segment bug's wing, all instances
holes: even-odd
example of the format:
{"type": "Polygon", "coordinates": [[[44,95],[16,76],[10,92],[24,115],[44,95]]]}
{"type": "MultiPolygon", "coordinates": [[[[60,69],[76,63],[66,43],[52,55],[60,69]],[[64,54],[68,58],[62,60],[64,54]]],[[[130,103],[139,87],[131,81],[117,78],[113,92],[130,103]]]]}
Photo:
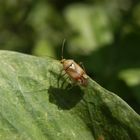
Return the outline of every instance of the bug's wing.
{"type": "Polygon", "coordinates": [[[69,68],[66,72],[73,80],[75,80],[81,77],[82,76],[78,73],[76,73],[78,72],[74,69],[69,68]]]}

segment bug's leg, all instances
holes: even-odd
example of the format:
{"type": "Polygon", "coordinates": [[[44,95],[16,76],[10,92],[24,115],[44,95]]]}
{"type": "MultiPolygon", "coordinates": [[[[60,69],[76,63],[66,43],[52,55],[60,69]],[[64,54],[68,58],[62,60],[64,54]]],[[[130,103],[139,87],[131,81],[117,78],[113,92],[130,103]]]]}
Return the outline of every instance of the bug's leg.
{"type": "MultiPolygon", "coordinates": [[[[64,86],[64,85],[68,79],[70,79],[68,75],[63,82],[61,88],[65,87],[64,86]]],[[[66,87],[67,89],[67,86],[66,87]]]]}
{"type": "Polygon", "coordinates": [[[70,87],[68,84],[67,89],[68,90],[69,90],[73,88],[73,87],[78,85],[76,84],[78,83],[74,82],[70,84],[70,87]]]}
{"type": "MultiPolygon", "coordinates": [[[[59,77],[58,78],[58,88],[59,88],[61,83],[60,82],[61,77],[63,77],[67,74],[66,73],[65,71],[62,75],[63,70],[62,70],[59,77]]],[[[63,83],[62,82],[62,84],[63,84],[63,83]]]]}
{"type": "Polygon", "coordinates": [[[85,68],[82,62],[79,62],[79,64],[83,69],[85,72],[85,68]]]}
{"type": "MultiPolygon", "coordinates": [[[[58,88],[59,86],[59,82],[61,77],[63,77],[67,74],[67,70],[71,67],[73,63],[70,65],[69,66],[67,69],[61,71],[61,73],[58,79],[58,88]],[[65,73],[63,75],[62,72],[65,71],[65,73]]],[[[62,88],[64,84],[64,82],[69,78],[65,79],[63,83],[62,84],[62,88]]]]}
{"type": "Polygon", "coordinates": [[[58,78],[58,82],[57,86],[59,89],[59,85],[62,74],[63,70],[61,70],[61,72],[58,78]]]}

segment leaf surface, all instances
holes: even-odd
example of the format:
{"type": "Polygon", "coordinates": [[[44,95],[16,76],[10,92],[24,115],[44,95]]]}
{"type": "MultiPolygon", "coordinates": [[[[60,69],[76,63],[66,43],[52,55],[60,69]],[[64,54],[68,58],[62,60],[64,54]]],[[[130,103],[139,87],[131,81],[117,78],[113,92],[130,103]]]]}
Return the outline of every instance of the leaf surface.
{"type": "Polygon", "coordinates": [[[61,76],[62,72],[62,66],[59,61],[54,60],[49,58],[43,58],[32,56],[27,55],[15,52],[5,51],[0,51],[0,139],[3,140],[69,140],[97,140],[103,138],[106,140],[129,140],[133,139],[137,140],[140,139],[140,119],[139,115],[134,112],[124,101],[114,94],[108,91],[89,78],[88,85],[89,86],[85,87],[75,86],[69,89],[67,87],[71,81],[61,76]]]}

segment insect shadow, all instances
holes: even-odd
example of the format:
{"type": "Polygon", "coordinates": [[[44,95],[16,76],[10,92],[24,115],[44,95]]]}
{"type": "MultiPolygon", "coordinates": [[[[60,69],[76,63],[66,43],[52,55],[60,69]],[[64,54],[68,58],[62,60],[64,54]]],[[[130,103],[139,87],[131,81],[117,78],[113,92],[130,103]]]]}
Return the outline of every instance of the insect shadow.
{"type": "MultiPolygon", "coordinates": [[[[79,86],[75,86],[72,84],[71,84],[67,81],[68,79],[67,75],[64,76],[62,73],[62,71],[59,75],[58,73],[53,71],[54,70],[49,70],[50,75],[56,78],[53,79],[57,79],[57,83],[56,84],[58,85],[54,85],[53,81],[51,79],[50,82],[50,86],[48,90],[49,96],[49,101],[54,104],[58,106],[58,108],[65,110],[68,110],[75,106],[82,98],[83,100],[83,97],[84,93],[82,91],[79,86]]],[[[63,72],[63,69],[62,70],[63,72]]]]}
{"type": "Polygon", "coordinates": [[[50,86],[49,90],[48,88],[49,97],[49,101],[52,103],[57,105],[58,107],[58,108],[66,110],[68,110],[75,106],[83,97],[84,94],[77,85],[77,87],[74,87],[69,90],[60,88],[56,88],[52,86],[50,86]]]}

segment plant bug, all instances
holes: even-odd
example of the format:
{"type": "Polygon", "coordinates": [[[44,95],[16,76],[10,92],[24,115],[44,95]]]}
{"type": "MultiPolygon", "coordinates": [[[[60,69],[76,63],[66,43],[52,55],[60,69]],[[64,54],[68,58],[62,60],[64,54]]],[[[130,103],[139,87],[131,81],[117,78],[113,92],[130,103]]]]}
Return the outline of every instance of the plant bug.
{"type": "Polygon", "coordinates": [[[88,82],[88,76],[82,67],[79,67],[81,66],[77,64],[74,60],[70,59],[64,59],[63,57],[63,53],[65,41],[64,39],[62,46],[62,53],[61,57],[62,57],[61,61],[60,61],[63,66],[63,68],[66,74],[69,75],[70,79],[71,79],[75,82],[81,85],[82,86],[86,86],[88,82]]]}

